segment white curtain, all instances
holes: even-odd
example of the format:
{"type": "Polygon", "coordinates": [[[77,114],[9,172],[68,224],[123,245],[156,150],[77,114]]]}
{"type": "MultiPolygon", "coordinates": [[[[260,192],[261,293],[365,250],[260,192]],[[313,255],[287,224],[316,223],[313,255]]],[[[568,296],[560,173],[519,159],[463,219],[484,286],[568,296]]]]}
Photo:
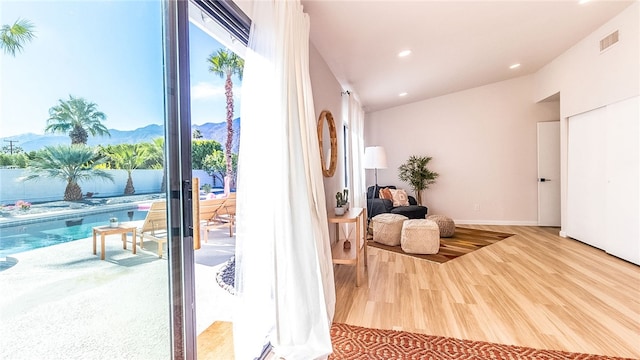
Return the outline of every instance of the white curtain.
{"type": "Polygon", "coordinates": [[[255,1],[253,10],[251,34],[245,64],[241,111],[242,137],[239,154],[236,254],[236,272],[237,306],[234,313],[234,331],[235,353],[237,359],[252,359],[259,355],[263,345],[270,340],[277,355],[289,360],[325,358],[332,350],[329,331],[335,307],[335,291],[319,150],[316,135],[315,118],[309,73],[309,20],[298,1],[255,1]]]}
{"type": "Polygon", "coordinates": [[[350,140],[351,148],[352,179],[353,197],[353,204],[357,207],[366,207],[366,191],[364,161],[364,113],[360,104],[352,92],[348,97],[348,116],[351,141],[350,140]]]}

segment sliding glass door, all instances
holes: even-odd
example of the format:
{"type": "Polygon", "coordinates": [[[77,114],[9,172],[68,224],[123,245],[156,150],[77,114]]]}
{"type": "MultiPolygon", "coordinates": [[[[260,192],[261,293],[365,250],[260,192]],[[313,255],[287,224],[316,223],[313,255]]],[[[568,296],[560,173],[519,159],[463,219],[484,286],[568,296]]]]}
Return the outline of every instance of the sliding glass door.
{"type": "Polygon", "coordinates": [[[0,359],[114,359],[119,358],[144,359],[195,358],[195,336],[191,202],[191,160],[188,61],[188,3],[184,1],[0,1],[0,138],[4,147],[0,156],[0,279],[3,295],[0,299],[0,359]]]}

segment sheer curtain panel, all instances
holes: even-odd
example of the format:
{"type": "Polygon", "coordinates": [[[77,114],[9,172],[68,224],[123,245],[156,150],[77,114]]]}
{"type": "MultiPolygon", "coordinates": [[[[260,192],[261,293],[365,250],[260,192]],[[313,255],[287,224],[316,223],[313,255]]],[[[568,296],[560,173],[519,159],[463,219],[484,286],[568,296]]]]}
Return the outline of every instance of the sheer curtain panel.
{"type": "Polygon", "coordinates": [[[351,139],[352,169],[353,205],[357,207],[366,207],[366,191],[364,162],[364,113],[360,104],[352,92],[348,98],[348,113],[349,125],[351,139]]]}
{"type": "Polygon", "coordinates": [[[289,360],[325,358],[332,350],[329,331],[335,307],[335,291],[319,150],[317,143],[314,110],[309,72],[309,20],[298,1],[255,1],[253,10],[251,33],[245,63],[241,114],[242,130],[238,169],[238,200],[236,254],[236,268],[237,306],[234,313],[234,338],[236,359],[251,359],[258,356],[265,341],[270,341],[276,354],[289,360]]]}

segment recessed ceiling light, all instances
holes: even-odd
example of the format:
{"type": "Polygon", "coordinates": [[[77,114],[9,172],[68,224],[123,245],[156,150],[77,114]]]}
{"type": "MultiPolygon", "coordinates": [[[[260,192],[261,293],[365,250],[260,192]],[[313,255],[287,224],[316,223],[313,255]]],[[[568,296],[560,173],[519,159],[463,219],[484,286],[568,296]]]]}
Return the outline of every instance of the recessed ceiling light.
{"type": "Polygon", "coordinates": [[[398,95],[398,96],[403,97],[409,94],[407,92],[403,92],[398,95]]]}
{"type": "Polygon", "coordinates": [[[511,69],[515,69],[521,66],[521,64],[517,63],[518,64],[514,64],[509,67],[511,69]]]}
{"type": "Polygon", "coordinates": [[[405,57],[411,54],[413,52],[410,50],[404,50],[399,53],[398,52],[398,57],[405,57]]]}
{"type": "Polygon", "coordinates": [[[590,1],[591,0],[579,0],[579,4],[584,4],[590,1]]]}

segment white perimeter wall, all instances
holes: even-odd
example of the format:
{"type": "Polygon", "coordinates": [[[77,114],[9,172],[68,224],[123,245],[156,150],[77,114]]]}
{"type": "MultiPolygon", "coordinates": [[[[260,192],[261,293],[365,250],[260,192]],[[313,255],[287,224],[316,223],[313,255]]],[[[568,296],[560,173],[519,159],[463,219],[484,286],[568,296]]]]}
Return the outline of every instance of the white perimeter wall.
{"type": "MultiPolygon", "coordinates": [[[[66,182],[44,178],[38,181],[20,181],[19,178],[25,175],[24,169],[0,169],[0,204],[12,204],[19,200],[34,202],[57,201],[63,200],[66,182]]],[[[83,193],[93,192],[96,197],[119,196],[123,195],[128,176],[126,170],[105,170],[114,176],[114,182],[100,180],[84,181],[79,183],[83,193]]],[[[132,174],[133,184],[137,194],[154,193],[159,193],[161,189],[163,170],[134,170],[132,174]]]]}
{"type": "MultiPolygon", "coordinates": [[[[438,181],[423,193],[423,202],[429,209],[429,214],[443,214],[451,217],[459,223],[537,225],[537,187],[536,122],[558,119],[558,102],[536,104],[532,101],[533,89],[533,79],[529,75],[381,111],[365,114],[365,146],[380,145],[386,148],[389,168],[378,171],[378,184],[383,185],[395,185],[410,191],[409,185],[398,180],[398,167],[412,155],[433,157],[429,169],[440,174],[438,181]]],[[[375,183],[373,170],[367,170],[367,185],[375,183]]]]}

